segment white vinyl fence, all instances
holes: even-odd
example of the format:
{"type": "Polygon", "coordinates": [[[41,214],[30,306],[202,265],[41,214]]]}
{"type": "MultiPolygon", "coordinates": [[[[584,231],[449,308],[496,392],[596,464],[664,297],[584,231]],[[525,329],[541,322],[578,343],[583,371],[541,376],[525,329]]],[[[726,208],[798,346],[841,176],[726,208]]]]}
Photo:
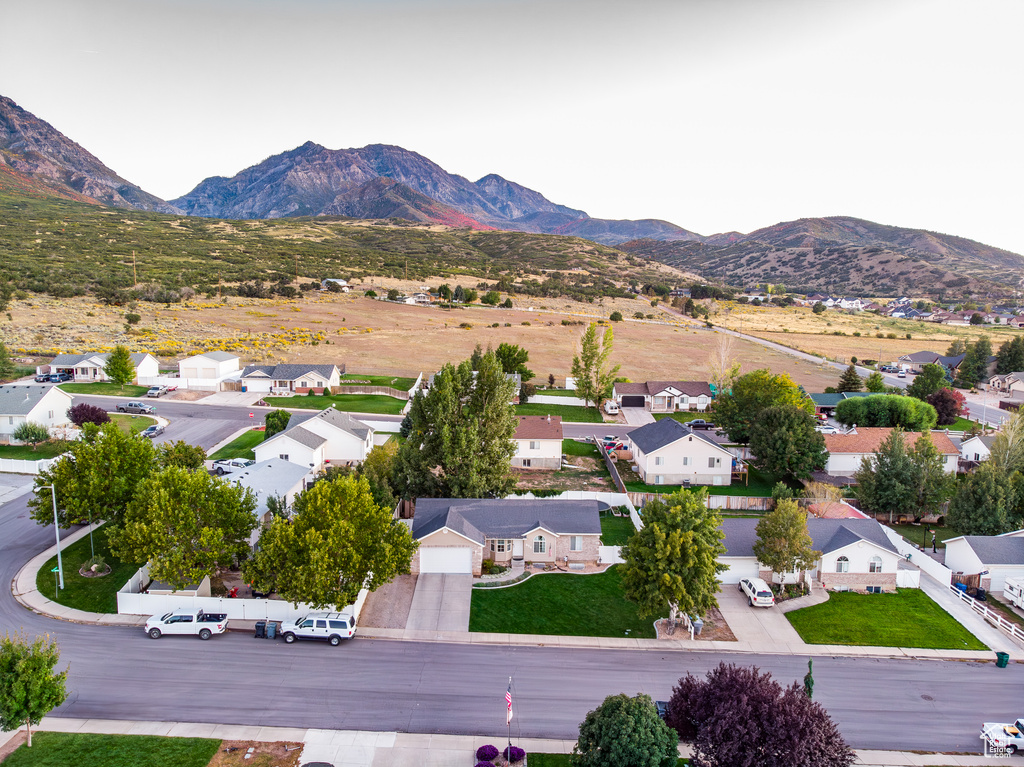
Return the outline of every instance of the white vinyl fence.
{"type": "Polygon", "coordinates": [[[920,580],[921,570],[898,569],[897,572],[896,584],[897,588],[920,588],[920,580]]]}
{"type": "Polygon", "coordinates": [[[883,525],[883,530],[900,554],[912,563],[945,586],[950,586],[952,573],[948,568],[931,558],[926,553],[911,545],[892,529],[883,525]]]}
{"type": "Polygon", "coordinates": [[[36,475],[42,471],[49,468],[57,459],[56,458],[36,460],[37,461],[0,458],[0,473],[10,473],[36,475]]]}

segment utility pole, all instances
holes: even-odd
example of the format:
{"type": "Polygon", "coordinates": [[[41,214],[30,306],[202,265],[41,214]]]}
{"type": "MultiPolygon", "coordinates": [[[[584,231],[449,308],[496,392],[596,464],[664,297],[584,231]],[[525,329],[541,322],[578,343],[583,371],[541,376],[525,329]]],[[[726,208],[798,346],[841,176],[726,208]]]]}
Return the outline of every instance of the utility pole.
{"type": "Polygon", "coordinates": [[[133,257],[133,287],[137,286],[137,282],[136,259],[136,252],[134,249],[132,253],[133,257]]]}
{"type": "Polygon", "coordinates": [[[295,280],[297,284],[299,280],[298,267],[298,254],[296,253],[294,254],[295,262],[295,280]]]}

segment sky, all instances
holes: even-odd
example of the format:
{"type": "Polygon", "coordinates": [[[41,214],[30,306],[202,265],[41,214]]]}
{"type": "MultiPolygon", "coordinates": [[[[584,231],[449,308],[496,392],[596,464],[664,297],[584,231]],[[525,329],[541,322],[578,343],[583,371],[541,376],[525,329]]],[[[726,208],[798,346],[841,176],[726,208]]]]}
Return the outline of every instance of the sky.
{"type": "Polygon", "coordinates": [[[0,92],[51,124],[131,182],[166,200],[183,195],[208,176],[227,176],[310,140],[333,149],[388,143],[410,149],[471,180],[495,173],[598,218],[661,218],[702,234],[755,229],[802,217],[843,215],[955,234],[1024,254],[1024,143],[1024,61],[1017,38],[1024,27],[1024,3],[1014,0],[543,0],[35,0],[4,5],[6,36],[0,50],[0,92]]]}

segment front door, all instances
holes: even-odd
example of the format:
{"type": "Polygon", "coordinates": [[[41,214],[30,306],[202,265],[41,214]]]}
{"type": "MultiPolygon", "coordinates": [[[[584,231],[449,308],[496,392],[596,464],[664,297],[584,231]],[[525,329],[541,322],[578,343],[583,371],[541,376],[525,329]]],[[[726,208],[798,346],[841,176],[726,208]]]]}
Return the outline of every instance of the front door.
{"type": "Polygon", "coordinates": [[[513,559],[523,559],[523,539],[513,539],[512,553],[513,559]]]}

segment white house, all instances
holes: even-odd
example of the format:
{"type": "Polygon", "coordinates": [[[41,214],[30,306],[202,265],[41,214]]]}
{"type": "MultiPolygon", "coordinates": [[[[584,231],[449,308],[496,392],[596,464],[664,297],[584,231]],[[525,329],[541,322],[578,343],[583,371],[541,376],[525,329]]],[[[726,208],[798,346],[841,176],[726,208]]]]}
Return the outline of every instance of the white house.
{"type": "Polygon", "coordinates": [[[323,279],[321,283],[321,291],[328,291],[331,284],[337,285],[343,293],[349,293],[351,289],[346,280],[334,278],[323,279]]]}
{"type": "Polygon", "coordinates": [[[70,425],[67,413],[72,404],[72,396],[56,386],[47,387],[9,384],[0,386],[0,441],[10,442],[14,431],[23,423],[30,422],[45,426],[52,431],[70,425]]]}
{"type": "Polygon", "coordinates": [[[702,432],[696,432],[671,418],[665,418],[629,432],[627,437],[637,472],[643,481],[648,484],[680,485],[686,483],[709,485],[730,485],[735,456],[702,432]]]}
{"type": "MultiPolygon", "coordinates": [[[[59,354],[49,363],[37,367],[37,374],[65,373],[71,376],[74,382],[102,382],[110,380],[103,369],[112,354],[109,353],[91,353],[87,354],[59,354]]],[[[159,362],[153,355],[144,352],[130,354],[131,361],[135,371],[135,380],[157,376],[159,372],[159,362]]]]}
{"type": "MultiPolygon", "coordinates": [[[[894,429],[886,427],[858,427],[845,434],[828,434],[824,435],[826,449],[829,454],[824,471],[831,476],[851,476],[860,469],[862,460],[867,457],[873,459],[873,455],[894,429]]],[[[960,451],[945,432],[933,431],[927,433],[942,458],[944,471],[951,474],[956,472],[960,451]]],[[[904,432],[904,441],[909,449],[922,434],[918,432],[904,432]]]]}
{"type": "Polygon", "coordinates": [[[318,469],[327,463],[343,465],[362,462],[373,448],[374,429],[344,413],[328,408],[312,417],[269,438],[254,448],[255,457],[258,462],[277,458],[318,469]]]}
{"type": "Polygon", "coordinates": [[[980,574],[980,586],[993,591],[1003,591],[1006,577],[1024,577],[1024,530],[1018,530],[997,536],[962,536],[945,540],[945,565],[955,573],[970,575],[980,574]]]}
{"type": "Polygon", "coordinates": [[[307,481],[314,475],[309,467],[275,458],[260,462],[224,476],[224,480],[252,491],[256,497],[257,505],[254,512],[260,524],[252,533],[250,543],[255,545],[264,524],[269,524],[271,515],[268,506],[268,499],[275,497],[281,499],[290,508],[298,494],[306,488],[307,481]]]}
{"type": "Polygon", "coordinates": [[[963,441],[960,446],[960,456],[963,461],[983,462],[988,460],[991,454],[991,447],[995,440],[995,435],[977,435],[963,441]]]}
{"type": "MultiPolygon", "coordinates": [[[[807,528],[815,550],[821,552],[821,556],[809,574],[826,589],[837,591],[869,591],[882,592],[895,590],[900,556],[880,525],[873,519],[835,519],[808,517],[807,528]]],[[[730,568],[720,576],[723,583],[733,584],[744,578],[759,577],[769,581],[790,582],[797,580],[799,573],[774,574],[758,562],[753,552],[753,547],[757,540],[757,519],[725,518],[721,525],[727,552],[717,560],[730,568]]]]}
{"type": "Polygon", "coordinates": [[[340,374],[337,366],[332,364],[314,364],[293,363],[276,365],[249,365],[244,368],[240,381],[247,391],[264,392],[304,392],[310,389],[329,389],[340,385],[340,374]]]}
{"type": "Polygon", "coordinates": [[[516,446],[516,451],[511,460],[511,467],[525,469],[560,469],[561,465],[563,430],[561,416],[518,416],[516,430],[513,436],[516,446]]]}
{"type": "Polygon", "coordinates": [[[211,351],[195,355],[184,359],[178,362],[179,378],[184,379],[194,379],[206,381],[219,381],[230,377],[238,372],[240,368],[240,360],[238,356],[225,351],[211,351]]]}
{"type": "Polygon", "coordinates": [[[277,434],[254,447],[255,459],[258,463],[274,459],[278,459],[294,463],[312,470],[319,470],[324,465],[324,449],[327,439],[298,425],[277,434]]]}
{"type": "Polygon", "coordinates": [[[708,383],[703,381],[651,381],[644,383],[614,383],[613,388],[613,398],[620,407],[641,407],[651,412],[704,411],[709,407],[712,401],[712,392],[708,383]]]}

